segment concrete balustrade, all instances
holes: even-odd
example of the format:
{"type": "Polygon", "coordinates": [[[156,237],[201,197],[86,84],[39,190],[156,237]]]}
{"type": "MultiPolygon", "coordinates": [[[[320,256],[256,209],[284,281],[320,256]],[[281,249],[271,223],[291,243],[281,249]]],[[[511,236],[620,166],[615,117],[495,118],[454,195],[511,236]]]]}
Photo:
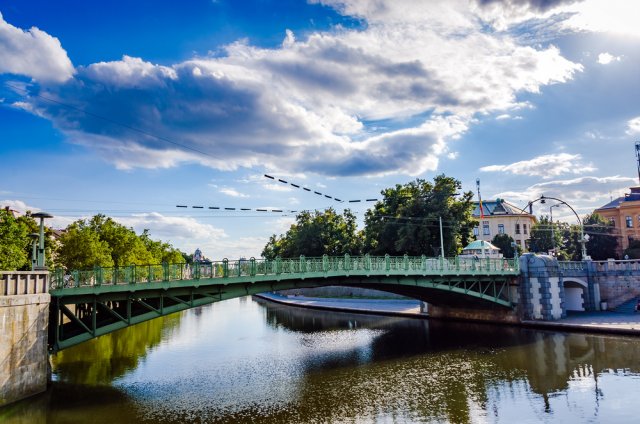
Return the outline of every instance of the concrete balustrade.
{"type": "Polygon", "coordinates": [[[47,345],[50,296],[47,292],[49,279],[47,271],[12,272],[0,271],[0,407],[46,390],[48,378],[48,356],[47,345]]]}

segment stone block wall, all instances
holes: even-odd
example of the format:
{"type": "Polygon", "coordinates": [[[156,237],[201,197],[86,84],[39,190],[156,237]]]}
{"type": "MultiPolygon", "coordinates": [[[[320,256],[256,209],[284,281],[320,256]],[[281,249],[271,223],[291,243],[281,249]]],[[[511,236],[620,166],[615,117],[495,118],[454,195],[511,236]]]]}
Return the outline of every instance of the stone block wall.
{"type": "Polygon", "coordinates": [[[0,272],[0,407],[46,390],[48,377],[48,358],[47,345],[50,296],[47,292],[48,272],[0,272]]]}
{"type": "Polygon", "coordinates": [[[530,254],[525,254],[520,259],[521,277],[518,306],[520,317],[524,320],[543,320],[547,321],[560,319],[566,316],[566,312],[564,304],[564,287],[557,260],[551,256],[530,254]]]}

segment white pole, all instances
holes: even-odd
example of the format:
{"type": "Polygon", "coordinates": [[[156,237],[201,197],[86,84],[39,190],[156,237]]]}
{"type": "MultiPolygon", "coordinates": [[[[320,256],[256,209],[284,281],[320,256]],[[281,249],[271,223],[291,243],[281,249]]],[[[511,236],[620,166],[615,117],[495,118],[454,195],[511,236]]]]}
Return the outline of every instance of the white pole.
{"type": "Polygon", "coordinates": [[[442,221],[441,216],[439,216],[439,220],[440,236],[440,240],[441,248],[440,246],[441,252],[441,256],[444,261],[444,251],[443,236],[442,221]]]}

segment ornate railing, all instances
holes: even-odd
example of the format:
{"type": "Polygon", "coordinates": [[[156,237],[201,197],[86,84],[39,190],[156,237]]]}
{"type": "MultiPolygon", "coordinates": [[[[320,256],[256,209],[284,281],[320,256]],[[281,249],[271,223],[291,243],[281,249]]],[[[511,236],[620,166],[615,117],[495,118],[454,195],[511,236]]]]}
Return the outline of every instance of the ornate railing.
{"type": "Polygon", "coordinates": [[[57,269],[52,273],[51,286],[52,290],[92,286],[131,284],[138,284],[169,281],[268,276],[276,277],[285,275],[291,278],[300,277],[354,275],[410,275],[459,274],[475,275],[498,274],[517,274],[519,271],[517,259],[456,257],[450,258],[437,258],[401,256],[355,256],[346,255],[337,257],[325,256],[321,257],[277,258],[273,260],[252,258],[233,261],[225,260],[208,263],[197,263],[189,265],[183,263],[169,264],[133,265],[121,267],[98,267],[88,270],[69,270],[57,269]]]}

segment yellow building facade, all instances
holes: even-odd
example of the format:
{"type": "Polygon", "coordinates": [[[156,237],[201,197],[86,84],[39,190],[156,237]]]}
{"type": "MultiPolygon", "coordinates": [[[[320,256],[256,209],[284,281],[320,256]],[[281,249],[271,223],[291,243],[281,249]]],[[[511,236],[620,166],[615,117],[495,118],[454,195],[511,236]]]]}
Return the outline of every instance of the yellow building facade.
{"type": "Polygon", "coordinates": [[[506,234],[512,237],[517,244],[521,247],[523,251],[528,251],[528,241],[530,238],[530,230],[532,226],[536,221],[535,216],[528,212],[524,212],[514,205],[500,199],[497,201],[482,202],[482,215],[480,209],[479,202],[475,202],[473,214],[473,218],[479,221],[478,227],[474,228],[474,234],[477,240],[482,240],[491,242],[497,234],[506,234]]]}
{"type": "Polygon", "coordinates": [[[600,215],[609,221],[615,227],[618,243],[618,254],[622,257],[622,252],[627,248],[632,240],[640,240],[640,186],[630,188],[630,192],[595,210],[594,212],[600,215]]]}

